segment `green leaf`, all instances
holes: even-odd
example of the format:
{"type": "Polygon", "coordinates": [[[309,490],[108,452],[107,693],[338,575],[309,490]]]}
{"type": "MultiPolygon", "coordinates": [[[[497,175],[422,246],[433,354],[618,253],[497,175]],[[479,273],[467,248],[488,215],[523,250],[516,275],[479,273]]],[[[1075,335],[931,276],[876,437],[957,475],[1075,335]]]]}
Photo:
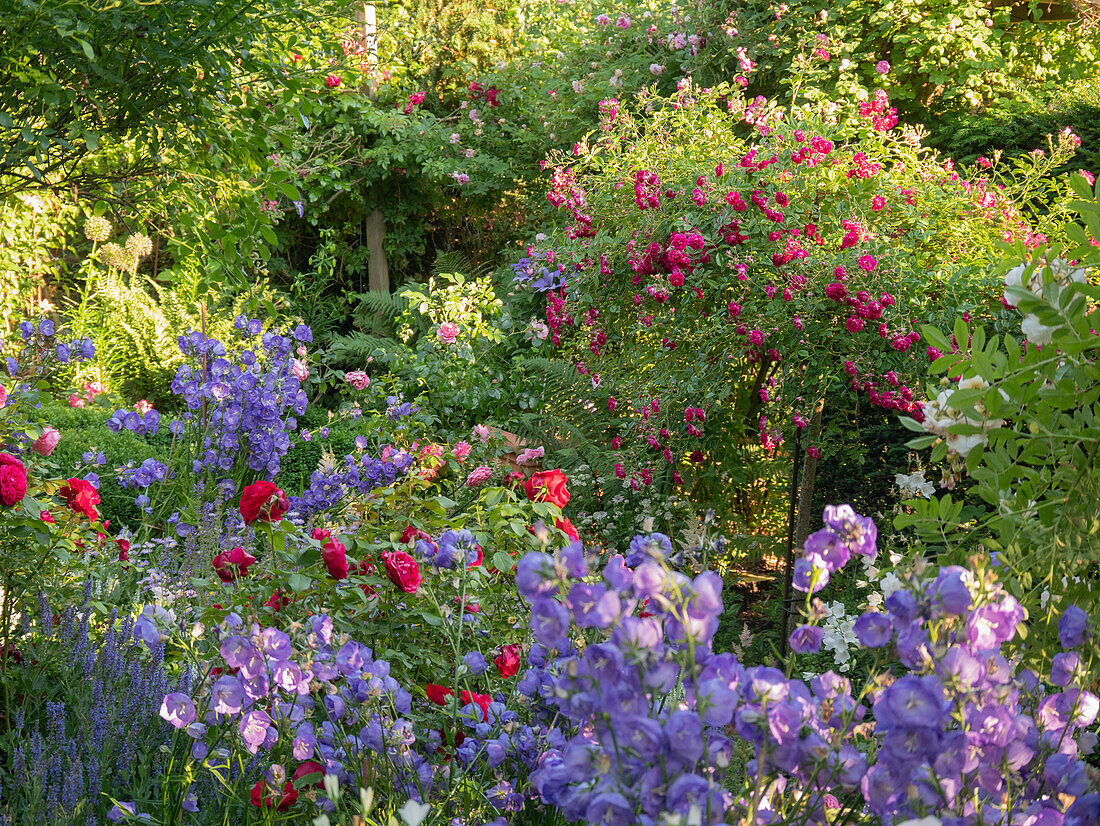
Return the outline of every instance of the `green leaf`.
{"type": "Polygon", "coordinates": [[[311,578],[301,573],[292,573],[288,578],[288,584],[291,590],[297,593],[302,593],[308,590],[312,584],[311,578]]]}

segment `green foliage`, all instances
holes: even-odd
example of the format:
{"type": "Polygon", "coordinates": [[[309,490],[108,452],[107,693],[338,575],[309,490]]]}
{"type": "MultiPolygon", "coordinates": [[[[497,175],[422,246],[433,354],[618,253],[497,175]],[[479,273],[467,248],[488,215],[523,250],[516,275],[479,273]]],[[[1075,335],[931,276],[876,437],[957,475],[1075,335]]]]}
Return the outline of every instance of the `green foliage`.
{"type": "Polygon", "coordinates": [[[109,193],[113,181],[149,174],[161,168],[164,154],[197,134],[214,137],[224,105],[244,104],[243,86],[272,78],[282,56],[288,56],[296,42],[295,30],[305,29],[329,9],[313,3],[307,6],[285,0],[255,0],[230,6],[213,2],[118,3],[105,8],[87,0],[61,0],[46,5],[19,0],[5,8],[0,51],[0,191],[6,193],[30,187],[79,187],[85,196],[109,193]],[[109,171],[81,166],[81,162],[104,146],[125,144],[128,150],[109,171]]]}
{"type": "MultiPolygon", "coordinates": [[[[933,407],[927,408],[924,429],[931,433],[911,441],[913,447],[933,446],[932,460],[947,458],[952,468],[975,481],[971,492],[982,501],[942,499],[916,504],[915,513],[897,518],[899,527],[914,526],[926,541],[939,545],[952,540],[994,551],[1006,571],[1004,580],[1035,616],[1050,618],[1059,607],[1073,602],[1093,611],[1099,600],[1094,583],[1100,560],[1100,524],[1095,511],[1100,492],[1100,346],[1095,331],[1100,288],[1096,284],[1100,214],[1096,193],[1078,176],[1074,184],[1082,198],[1073,204],[1086,225],[1069,227],[1069,244],[1031,255],[1018,246],[1010,263],[1027,262],[1011,271],[1006,296],[1024,314],[1023,331],[1031,341],[1021,342],[1013,335],[987,335],[983,327],[956,322],[953,340],[970,343],[936,360],[934,372],[963,378],[957,385],[946,379],[933,407]]],[[[929,340],[946,342],[942,333],[928,328],[929,340]]]]}
{"type": "MultiPolygon", "coordinates": [[[[756,67],[736,66],[730,53],[725,64],[749,77],[751,90],[769,95],[782,91],[851,98],[876,84],[880,61],[889,63],[885,80],[892,99],[911,117],[927,122],[948,110],[965,111],[993,102],[1017,80],[1049,82],[1052,86],[1094,72],[1100,45],[1097,29],[1078,24],[1039,24],[1015,18],[1016,7],[950,0],[899,0],[870,4],[857,0],[827,6],[801,0],[781,4],[767,0],[757,0],[731,13],[729,53],[739,46],[756,67]]],[[[1030,2],[1027,9],[1039,18],[1038,2],[1030,2]]]]}
{"type": "Polygon", "coordinates": [[[97,343],[99,357],[94,376],[109,389],[122,391],[129,398],[145,398],[157,405],[170,398],[168,386],[183,357],[176,338],[192,330],[205,330],[207,335],[225,340],[230,334],[234,317],[263,302],[271,304],[270,294],[262,290],[230,296],[213,291],[200,270],[180,271],[167,283],[157,281],[142,273],[126,270],[105,261],[103,266],[92,263],[84,267],[85,283],[78,302],[71,307],[71,326],[76,334],[93,338],[97,343]]]}
{"type": "Polygon", "coordinates": [[[930,143],[960,163],[973,164],[979,156],[995,157],[999,153],[1007,156],[1022,155],[1037,149],[1045,150],[1046,136],[1068,128],[1078,135],[1082,141],[1080,153],[1062,171],[1083,167],[1092,171],[1100,167],[1100,90],[1094,78],[1050,88],[1019,82],[993,105],[978,113],[971,112],[955,113],[944,117],[929,139],[930,143]]]}

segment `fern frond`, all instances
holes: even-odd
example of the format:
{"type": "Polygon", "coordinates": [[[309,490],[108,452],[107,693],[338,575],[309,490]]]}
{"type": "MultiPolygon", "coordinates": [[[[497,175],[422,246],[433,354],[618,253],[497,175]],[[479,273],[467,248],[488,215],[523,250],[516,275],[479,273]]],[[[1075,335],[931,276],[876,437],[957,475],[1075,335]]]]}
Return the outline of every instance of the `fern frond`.
{"type": "Polygon", "coordinates": [[[329,353],[333,363],[338,366],[361,369],[369,357],[384,364],[403,358],[411,358],[412,352],[398,341],[392,338],[356,331],[349,334],[334,336],[331,342],[329,353]]]}

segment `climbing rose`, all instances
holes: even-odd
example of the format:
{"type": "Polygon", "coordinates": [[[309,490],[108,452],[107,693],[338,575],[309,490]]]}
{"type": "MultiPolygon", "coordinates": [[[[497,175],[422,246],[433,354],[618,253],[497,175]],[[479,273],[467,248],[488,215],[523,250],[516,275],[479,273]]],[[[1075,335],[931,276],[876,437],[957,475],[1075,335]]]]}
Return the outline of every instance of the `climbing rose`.
{"type": "Polygon", "coordinates": [[[370,382],[369,376],[364,371],[352,371],[345,374],[345,379],[351,386],[357,390],[364,390],[369,386],[370,382]]]}
{"type": "Polygon", "coordinates": [[[515,675],[518,671],[521,663],[518,645],[510,644],[501,647],[500,652],[494,660],[501,677],[506,679],[515,675]]]}
{"type": "Polygon", "coordinates": [[[60,439],[60,432],[54,428],[47,426],[40,437],[32,444],[32,449],[37,453],[43,456],[47,457],[51,455],[56,447],[60,439]]]}
{"type": "Polygon", "coordinates": [[[442,343],[449,345],[455,344],[459,333],[459,325],[449,322],[445,322],[438,327],[437,336],[442,343]]]}
{"type": "Polygon", "coordinates": [[[468,475],[465,483],[467,487],[476,488],[491,478],[493,472],[491,468],[482,464],[476,468],[468,475]]]}

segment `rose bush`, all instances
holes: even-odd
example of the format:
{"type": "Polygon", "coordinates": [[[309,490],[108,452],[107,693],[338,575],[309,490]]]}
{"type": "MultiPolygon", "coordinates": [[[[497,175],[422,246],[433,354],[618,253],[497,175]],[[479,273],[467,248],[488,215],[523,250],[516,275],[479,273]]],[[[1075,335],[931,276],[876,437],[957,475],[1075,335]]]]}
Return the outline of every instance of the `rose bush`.
{"type": "MultiPolygon", "coordinates": [[[[994,264],[993,247],[1005,238],[1041,246],[1046,238],[1021,211],[1029,192],[996,186],[980,171],[962,172],[920,148],[919,134],[900,127],[883,89],[867,104],[817,103],[784,109],[764,99],[744,100],[736,91],[699,89],[687,82],[673,98],[648,98],[644,122],[625,105],[572,154],[553,157],[550,199],[569,224],[542,244],[532,245],[514,270],[517,289],[542,309],[560,360],[541,366],[547,378],[546,427],[559,418],[584,434],[606,499],[623,489],[690,487],[705,497],[781,442],[805,427],[803,446],[814,460],[829,438],[821,433],[821,408],[863,404],[920,415],[920,384],[931,355],[918,330],[920,319],[952,318],[957,309],[987,316],[1001,299],[988,273],[994,264]]],[[[1063,135],[1054,154],[1068,159],[1077,147],[1063,135]]]]}

